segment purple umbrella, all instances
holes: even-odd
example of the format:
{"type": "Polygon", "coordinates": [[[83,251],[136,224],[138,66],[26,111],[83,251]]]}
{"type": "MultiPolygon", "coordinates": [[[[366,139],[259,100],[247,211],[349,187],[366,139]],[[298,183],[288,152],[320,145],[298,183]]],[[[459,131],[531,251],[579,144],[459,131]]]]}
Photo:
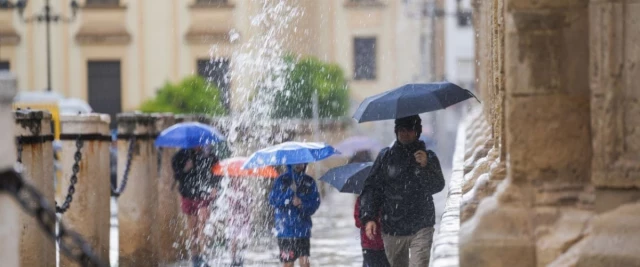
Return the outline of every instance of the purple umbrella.
{"type": "Polygon", "coordinates": [[[366,136],[353,136],[344,140],[335,146],[336,149],[341,152],[343,156],[353,156],[356,152],[361,151],[371,151],[375,156],[384,146],[376,140],[366,136]]]}

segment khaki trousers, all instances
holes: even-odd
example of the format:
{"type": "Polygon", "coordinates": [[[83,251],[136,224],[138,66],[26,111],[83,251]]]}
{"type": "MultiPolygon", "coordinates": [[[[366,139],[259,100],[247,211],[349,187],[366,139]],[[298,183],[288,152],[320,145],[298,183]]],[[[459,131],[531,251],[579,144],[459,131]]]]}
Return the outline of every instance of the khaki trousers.
{"type": "Polygon", "coordinates": [[[415,234],[410,236],[395,236],[384,234],[382,236],[385,248],[385,251],[391,267],[429,267],[430,253],[434,231],[434,227],[427,227],[420,230],[415,234]]]}

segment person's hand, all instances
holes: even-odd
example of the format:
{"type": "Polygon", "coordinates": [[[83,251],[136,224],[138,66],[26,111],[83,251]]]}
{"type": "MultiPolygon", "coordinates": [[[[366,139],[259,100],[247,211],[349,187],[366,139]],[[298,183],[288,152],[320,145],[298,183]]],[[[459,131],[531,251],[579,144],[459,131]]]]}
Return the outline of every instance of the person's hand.
{"type": "Polygon", "coordinates": [[[183,171],[187,172],[188,171],[192,169],[193,168],[193,164],[192,160],[187,160],[185,164],[185,168],[184,166],[183,171]]]}
{"type": "Polygon", "coordinates": [[[366,235],[370,240],[374,240],[375,239],[375,235],[377,228],[377,226],[375,222],[374,221],[370,221],[366,223],[365,230],[366,235]]]}
{"type": "Polygon", "coordinates": [[[297,207],[301,206],[302,204],[302,202],[300,198],[296,196],[294,196],[293,199],[293,205],[297,207]]]}
{"type": "Polygon", "coordinates": [[[415,158],[417,163],[422,167],[426,167],[427,163],[427,155],[425,151],[420,150],[416,152],[415,151],[414,156],[415,158]]]}

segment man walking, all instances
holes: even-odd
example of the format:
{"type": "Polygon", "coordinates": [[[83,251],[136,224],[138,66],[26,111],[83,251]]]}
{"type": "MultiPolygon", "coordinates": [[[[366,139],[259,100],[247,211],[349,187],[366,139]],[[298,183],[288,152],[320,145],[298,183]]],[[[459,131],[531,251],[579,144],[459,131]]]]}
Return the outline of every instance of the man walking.
{"type": "Polygon", "coordinates": [[[313,178],[305,174],[306,164],[287,165],[287,172],[278,177],[274,183],[273,187],[269,197],[270,204],[275,208],[275,222],[280,253],[280,259],[284,267],[293,267],[295,261],[299,259],[299,263],[301,267],[309,267],[310,245],[311,230],[312,224],[311,217],[316,211],[320,204],[320,198],[315,181],[313,178]]]}
{"type": "Polygon", "coordinates": [[[383,240],[387,257],[392,267],[410,267],[428,266],[435,221],[435,210],[432,195],[441,191],[444,187],[445,183],[439,161],[434,152],[426,149],[424,142],[418,139],[421,133],[421,120],[418,115],[395,119],[395,131],[397,140],[391,147],[383,149],[379,154],[365,183],[364,189],[361,195],[360,218],[365,227],[368,238],[373,239],[377,227],[375,221],[379,211],[382,210],[381,217],[383,240]]]}

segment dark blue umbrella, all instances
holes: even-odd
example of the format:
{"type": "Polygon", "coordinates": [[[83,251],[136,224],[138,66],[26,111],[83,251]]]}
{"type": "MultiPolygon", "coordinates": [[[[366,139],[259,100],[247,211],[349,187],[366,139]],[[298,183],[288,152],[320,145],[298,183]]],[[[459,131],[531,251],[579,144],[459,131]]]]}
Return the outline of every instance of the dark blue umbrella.
{"type": "Polygon", "coordinates": [[[331,169],[319,179],[330,184],[341,192],[346,193],[351,193],[360,194],[364,187],[364,183],[368,176],[374,162],[368,162],[364,163],[353,163],[337,167],[331,169]]]}
{"type": "Polygon", "coordinates": [[[155,146],[160,147],[166,147],[189,148],[208,145],[224,141],[225,139],[220,132],[218,132],[215,128],[208,125],[196,122],[184,122],[173,125],[161,132],[155,142],[155,146]]]}
{"type": "Polygon", "coordinates": [[[403,86],[383,93],[366,98],[360,105],[353,116],[359,123],[363,122],[383,120],[400,118],[432,111],[443,109],[450,106],[470,98],[476,97],[469,91],[449,82],[438,82],[440,83],[408,84],[403,86]]]}
{"type": "Polygon", "coordinates": [[[285,142],[280,144],[262,149],[252,154],[242,167],[242,169],[257,168],[272,165],[289,165],[314,162],[330,157],[331,155],[340,153],[331,146],[324,143],[308,142],[285,142]]]}

